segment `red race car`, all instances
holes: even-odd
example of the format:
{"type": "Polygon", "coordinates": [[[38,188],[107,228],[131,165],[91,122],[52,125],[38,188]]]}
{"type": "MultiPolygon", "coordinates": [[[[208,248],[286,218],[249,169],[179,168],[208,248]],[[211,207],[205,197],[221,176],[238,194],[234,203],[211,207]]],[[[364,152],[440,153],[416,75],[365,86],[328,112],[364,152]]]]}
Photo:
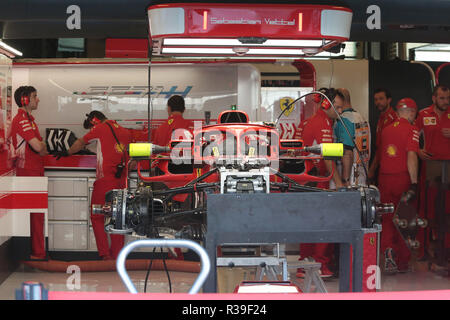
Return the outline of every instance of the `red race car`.
{"type": "Polygon", "coordinates": [[[121,190],[113,190],[106,194],[106,204],[102,207],[96,207],[95,212],[105,214],[110,218],[105,230],[111,233],[127,234],[132,233],[149,237],[175,237],[198,240],[202,240],[206,227],[206,199],[208,193],[261,193],[284,192],[313,192],[330,191],[314,187],[314,183],[330,180],[333,173],[325,177],[314,175],[314,162],[328,157],[332,158],[341,157],[343,152],[343,144],[325,144],[313,146],[303,146],[302,140],[280,140],[276,126],[272,123],[256,124],[250,123],[247,113],[237,110],[226,110],[219,115],[217,124],[202,126],[184,139],[171,141],[169,147],[156,146],[149,143],[129,144],[130,159],[137,161],[138,184],[135,191],[128,187],[121,190]],[[150,160],[150,175],[143,172],[144,162],[150,160]]]}

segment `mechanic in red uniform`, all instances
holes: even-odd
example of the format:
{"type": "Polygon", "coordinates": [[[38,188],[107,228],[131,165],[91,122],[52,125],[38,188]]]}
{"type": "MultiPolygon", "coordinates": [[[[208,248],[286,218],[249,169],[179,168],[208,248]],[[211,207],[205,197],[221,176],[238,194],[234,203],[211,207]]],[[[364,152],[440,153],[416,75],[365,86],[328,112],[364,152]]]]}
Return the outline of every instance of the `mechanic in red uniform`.
{"type": "MultiPolygon", "coordinates": [[[[426,160],[450,160],[450,88],[441,85],[435,87],[433,91],[432,100],[433,104],[430,106],[421,110],[417,116],[416,124],[424,138],[424,144],[423,148],[419,150],[419,156],[422,161],[421,165],[420,184],[420,201],[419,216],[431,219],[435,218],[435,199],[437,195],[437,187],[431,183],[427,190],[425,186],[426,182],[426,160]]],[[[450,215],[450,191],[446,192],[446,213],[450,215]]],[[[423,244],[424,237],[429,229],[419,230],[418,240],[423,244]]],[[[446,247],[450,249],[450,234],[446,235],[446,247]]],[[[424,256],[424,246],[421,244],[419,256],[424,256]]]]}
{"type": "Polygon", "coordinates": [[[302,112],[306,114],[306,108],[308,108],[308,110],[313,110],[313,114],[312,116],[305,119],[301,120],[294,134],[294,139],[301,139],[303,132],[304,126],[306,122],[308,119],[313,117],[316,112],[320,107],[320,106],[322,99],[320,95],[318,94],[311,94],[313,95],[309,95],[305,98],[306,104],[302,104],[303,108],[302,112]]]}
{"type": "MultiPolygon", "coordinates": [[[[185,111],[185,101],[183,97],[179,95],[173,95],[168,99],[167,106],[168,119],[152,133],[152,143],[161,146],[166,146],[173,140],[192,138],[192,133],[194,128],[194,124],[192,120],[182,118],[185,111]]],[[[179,260],[183,260],[184,256],[182,252],[179,248],[174,248],[174,254],[169,250],[169,257],[178,259],[179,260]]],[[[174,200],[178,199],[176,196],[174,200]]]]}
{"type": "MultiPolygon", "coordinates": [[[[337,118],[337,114],[326,99],[322,98],[321,104],[315,115],[303,122],[303,128],[300,138],[304,140],[304,145],[309,146],[324,143],[333,143],[333,120],[337,118]]],[[[309,244],[301,243],[300,250],[301,259],[313,260],[321,263],[321,277],[330,277],[334,274],[329,269],[331,260],[333,253],[333,245],[326,243],[319,243],[309,244]]],[[[320,176],[325,176],[332,172],[334,164],[331,160],[321,160],[314,163],[320,176]]],[[[335,89],[325,89],[323,88],[319,90],[324,93],[333,103],[337,105],[336,108],[341,107],[344,98],[335,89]]],[[[334,170],[333,180],[339,189],[343,184],[336,170],[334,170]]],[[[330,183],[320,183],[316,186],[322,188],[328,188],[330,183]]],[[[301,271],[296,274],[301,277],[301,271]]]]}
{"type": "MultiPolygon", "coordinates": [[[[380,199],[382,203],[392,203],[396,207],[403,195],[408,192],[415,196],[417,192],[418,166],[419,136],[419,131],[413,124],[415,120],[417,112],[417,106],[414,100],[409,98],[403,98],[398,102],[396,107],[399,119],[384,129],[381,135],[379,154],[380,158],[380,166],[378,179],[380,194],[380,199]]],[[[401,237],[392,220],[394,213],[383,215],[382,221],[381,244],[381,249],[385,256],[385,271],[390,273],[403,272],[408,271],[409,266],[410,252],[401,237]]]]}
{"type": "MultiPolygon", "coordinates": [[[[127,178],[125,170],[119,168],[118,165],[125,166],[128,160],[128,156],[126,153],[126,147],[132,140],[132,134],[129,130],[118,125],[116,121],[107,119],[105,115],[98,111],[92,111],[87,117],[84,123],[84,128],[91,130],[86,134],[75,142],[64,156],[69,156],[78,152],[91,142],[97,142],[97,157],[96,180],[94,184],[91,200],[91,207],[93,204],[102,205],[105,203],[105,194],[112,189],[121,189],[125,187],[127,178]]],[[[124,244],[124,235],[110,234],[111,243],[110,247],[108,243],[108,238],[104,228],[104,215],[100,214],[93,214],[91,209],[91,219],[99,255],[104,260],[116,259],[120,251],[124,244]]]]}
{"type": "MultiPolygon", "coordinates": [[[[19,108],[17,114],[12,121],[10,138],[14,151],[14,164],[16,171],[16,176],[44,176],[44,156],[48,154],[46,146],[40,134],[34,118],[30,113],[38,108],[39,100],[36,89],[31,86],[21,86],[15,91],[14,96],[15,101],[19,108]]],[[[44,231],[45,213],[30,213],[31,244],[32,250],[31,259],[46,259],[44,236],[44,231]]]]}
{"type": "Polygon", "coordinates": [[[185,110],[185,102],[183,96],[175,95],[170,97],[167,103],[168,120],[155,130],[152,136],[152,143],[161,146],[167,146],[172,139],[176,140],[177,139],[185,137],[186,131],[187,129],[191,134],[194,128],[194,124],[192,120],[184,119],[183,114],[185,110]]]}
{"type": "Polygon", "coordinates": [[[384,88],[380,88],[375,90],[374,97],[374,103],[377,108],[380,112],[379,121],[378,119],[376,130],[376,147],[375,156],[371,165],[369,169],[368,175],[370,180],[374,179],[376,175],[376,171],[379,166],[379,153],[378,153],[382,130],[394,122],[398,120],[398,116],[394,109],[391,107],[392,97],[390,91],[384,88]]]}

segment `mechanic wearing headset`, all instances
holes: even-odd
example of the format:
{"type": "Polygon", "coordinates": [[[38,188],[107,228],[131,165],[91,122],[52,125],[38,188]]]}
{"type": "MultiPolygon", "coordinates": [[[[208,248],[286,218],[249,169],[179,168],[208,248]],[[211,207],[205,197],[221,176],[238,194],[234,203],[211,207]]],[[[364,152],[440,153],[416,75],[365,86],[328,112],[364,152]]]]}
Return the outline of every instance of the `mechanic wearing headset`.
{"type": "Polygon", "coordinates": [[[128,160],[128,156],[126,152],[126,147],[132,140],[132,135],[131,131],[118,125],[116,121],[107,119],[105,115],[98,111],[93,111],[88,114],[83,127],[90,130],[86,135],[79,139],[72,145],[68,151],[57,154],[57,158],[64,156],[70,156],[80,151],[88,144],[92,142],[97,142],[97,156],[96,179],[93,189],[91,200],[91,219],[97,246],[99,255],[104,260],[116,259],[120,251],[124,244],[124,235],[111,234],[111,248],[108,243],[108,238],[104,228],[105,217],[101,214],[92,214],[92,204],[103,205],[105,202],[105,194],[112,189],[121,189],[125,187],[127,177],[125,167],[128,160]]]}
{"type": "MultiPolygon", "coordinates": [[[[417,192],[418,166],[419,136],[419,131],[413,124],[415,120],[417,112],[417,106],[414,100],[409,98],[403,98],[398,102],[396,107],[399,119],[395,122],[383,129],[379,146],[380,166],[378,179],[380,194],[380,199],[382,203],[393,203],[396,207],[400,200],[405,201],[413,201],[417,192]]],[[[385,257],[384,267],[386,272],[392,273],[408,271],[409,265],[410,252],[396,229],[392,220],[394,213],[383,215],[382,220],[381,245],[381,250],[385,257]]]]}
{"type": "MultiPolygon", "coordinates": [[[[317,94],[316,101],[320,101],[320,107],[314,115],[303,123],[303,128],[301,136],[305,145],[310,146],[323,143],[333,143],[333,120],[337,118],[337,114],[331,106],[328,100],[317,94]]],[[[301,259],[313,260],[321,263],[321,277],[330,277],[334,274],[329,270],[331,259],[333,252],[333,245],[325,243],[303,244],[300,245],[300,251],[301,259]]],[[[320,160],[315,165],[320,176],[325,176],[333,171],[334,162],[330,160],[320,160]]],[[[321,88],[319,91],[323,93],[334,103],[336,95],[342,95],[334,89],[321,88]]],[[[343,186],[337,170],[334,170],[333,180],[338,189],[343,186]]],[[[319,183],[316,187],[323,188],[328,188],[330,183],[319,183]]]]}
{"type": "MultiPolygon", "coordinates": [[[[421,166],[420,183],[420,201],[419,216],[431,219],[435,219],[435,203],[438,192],[436,185],[432,183],[426,189],[426,182],[427,160],[450,160],[450,89],[444,85],[439,85],[434,88],[432,96],[432,105],[420,111],[416,120],[416,125],[423,136],[424,140],[424,144],[423,148],[419,150],[418,156],[422,161],[421,166]]],[[[448,189],[445,194],[446,203],[445,206],[446,214],[450,216],[450,192],[448,189]]],[[[429,229],[420,229],[418,236],[418,240],[423,243],[424,237],[429,229]]],[[[450,249],[450,233],[446,232],[445,247],[450,249]]],[[[420,245],[419,257],[424,255],[424,246],[420,245]]]]}
{"type": "MultiPolygon", "coordinates": [[[[44,176],[44,157],[48,154],[46,146],[40,134],[34,118],[31,113],[38,108],[39,100],[36,89],[31,86],[22,86],[15,90],[14,97],[15,101],[18,106],[18,112],[12,122],[11,129],[10,140],[14,149],[14,165],[16,172],[16,176],[44,176]]],[[[45,213],[30,213],[31,245],[32,249],[31,260],[40,260],[46,258],[44,238],[44,229],[45,213]]]]}

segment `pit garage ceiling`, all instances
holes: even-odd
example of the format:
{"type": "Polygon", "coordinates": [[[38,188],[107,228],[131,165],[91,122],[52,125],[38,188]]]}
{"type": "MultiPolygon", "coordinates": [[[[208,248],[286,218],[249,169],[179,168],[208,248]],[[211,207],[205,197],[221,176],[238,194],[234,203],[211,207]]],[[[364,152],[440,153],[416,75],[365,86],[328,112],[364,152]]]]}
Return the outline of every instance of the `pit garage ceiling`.
{"type": "Polygon", "coordinates": [[[0,37],[4,39],[79,38],[146,38],[148,33],[147,9],[149,5],[165,3],[187,3],[191,2],[212,3],[257,3],[335,5],[347,7],[353,11],[353,18],[350,37],[350,41],[411,42],[440,43],[448,43],[450,38],[450,20],[448,14],[450,10],[450,1],[436,0],[391,0],[387,1],[365,0],[319,1],[260,0],[220,1],[190,1],[108,0],[2,0],[0,6],[0,37]]]}

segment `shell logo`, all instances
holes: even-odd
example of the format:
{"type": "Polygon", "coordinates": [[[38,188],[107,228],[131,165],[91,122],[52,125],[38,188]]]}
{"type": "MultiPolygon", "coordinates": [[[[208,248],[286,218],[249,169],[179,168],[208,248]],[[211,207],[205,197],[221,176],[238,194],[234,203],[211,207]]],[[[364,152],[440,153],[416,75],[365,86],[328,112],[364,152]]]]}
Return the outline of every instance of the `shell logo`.
{"type": "Polygon", "coordinates": [[[123,150],[125,150],[125,146],[122,144],[118,144],[116,143],[114,147],[116,151],[116,152],[121,153],[123,153],[123,150]]]}
{"type": "Polygon", "coordinates": [[[436,125],[436,118],[434,117],[424,117],[423,121],[425,126],[430,125],[436,125]]]}
{"type": "Polygon", "coordinates": [[[396,156],[397,152],[397,148],[394,145],[390,145],[388,146],[386,151],[389,156],[392,157],[396,156]]]}

